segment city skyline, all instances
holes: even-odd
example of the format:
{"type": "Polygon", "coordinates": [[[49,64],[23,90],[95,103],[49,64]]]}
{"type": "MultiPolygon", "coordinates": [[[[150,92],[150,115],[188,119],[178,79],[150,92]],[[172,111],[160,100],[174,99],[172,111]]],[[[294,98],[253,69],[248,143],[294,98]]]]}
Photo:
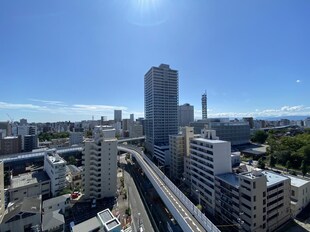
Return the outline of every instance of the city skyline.
{"type": "Polygon", "coordinates": [[[2,86],[0,93],[0,121],[15,120],[26,118],[31,122],[91,120],[92,116],[98,120],[103,116],[113,119],[114,110],[123,110],[123,118],[129,118],[129,114],[135,114],[135,118],[144,117],[143,76],[150,67],[164,63],[179,71],[179,105],[186,103],[194,105],[196,119],[201,119],[201,95],[207,89],[208,97],[208,117],[242,117],[246,116],[263,117],[299,115],[310,116],[309,91],[309,81],[310,69],[308,63],[310,59],[310,30],[307,25],[310,19],[308,12],[310,4],[307,0],[296,3],[288,1],[254,2],[228,1],[224,3],[201,1],[194,2],[184,1],[143,1],[131,0],[129,1],[95,1],[91,2],[61,1],[46,2],[28,1],[0,2],[0,28],[2,32],[0,39],[0,74],[2,86]]]}

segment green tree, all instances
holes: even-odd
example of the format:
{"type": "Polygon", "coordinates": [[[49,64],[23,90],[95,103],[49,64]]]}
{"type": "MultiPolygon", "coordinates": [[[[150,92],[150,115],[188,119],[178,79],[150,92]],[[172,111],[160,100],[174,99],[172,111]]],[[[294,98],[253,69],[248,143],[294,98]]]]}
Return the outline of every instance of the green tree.
{"type": "Polygon", "coordinates": [[[91,130],[87,130],[86,133],[86,137],[90,138],[90,136],[91,138],[93,134],[91,130]]]}
{"type": "Polygon", "coordinates": [[[263,159],[264,158],[260,158],[258,161],[257,167],[261,169],[265,169],[265,163],[263,159]]]}
{"type": "Polygon", "coordinates": [[[304,177],[307,173],[307,166],[304,160],[303,160],[301,164],[301,168],[300,166],[301,170],[301,171],[304,177]]]}
{"type": "Polygon", "coordinates": [[[196,207],[201,211],[202,211],[202,205],[200,204],[199,203],[196,207]]]}
{"type": "Polygon", "coordinates": [[[269,165],[271,167],[275,167],[276,161],[276,160],[275,156],[271,154],[270,156],[269,165]]]}
{"type": "Polygon", "coordinates": [[[74,156],[70,156],[68,159],[68,164],[71,165],[76,165],[77,163],[77,162],[74,156]]]}
{"type": "Polygon", "coordinates": [[[255,142],[262,144],[265,143],[266,139],[268,138],[268,134],[264,131],[263,130],[259,130],[255,132],[252,138],[252,141],[255,142]]]}
{"type": "Polygon", "coordinates": [[[291,162],[288,160],[286,163],[287,172],[291,167],[291,162]]]}

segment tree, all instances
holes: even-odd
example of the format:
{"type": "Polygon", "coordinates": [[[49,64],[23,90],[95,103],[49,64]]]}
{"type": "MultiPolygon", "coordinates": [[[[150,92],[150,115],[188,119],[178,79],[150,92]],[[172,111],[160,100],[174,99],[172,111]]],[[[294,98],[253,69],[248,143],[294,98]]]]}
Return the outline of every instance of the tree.
{"type": "Polygon", "coordinates": [[[70,156],[68,159],[68,164],[71,165],[76,165],[77,163],[77,162],[74,156],[70,156]]]}
{"type": "Polygon", "coordinates": [[[257,167],[261,169],[265,169],[265,163],[263,159],[264,158],[260,158],[258,161],[257,167]]]}
{"type": "Polygon", "coordinates": [[[266,139],[268,138],[268,134],[264,131],[263,130],[259,130],[255,132],[252,138],[252,141],[255,142],[262,144],[265,143],[266,139]]]}
{"type": "Polygon", "coordinates": [[[291,167],[291,162],[288,160],[286,163],[287,172],[291,167]]]}
{"type": "Polygon", "coordinates": [[[276,157],[275,159],[274,155],[271,154],[270,156],[269,165],[271,167],[275,167],[276,161],[276,157]]]}
{"type": "Polygon", "coordinates": [[[307,166],[304,160],[303,160],[301,164],[301,168],[300,166],[301,170],[301,171],[304,177],[307,173],[307,166]]]}
{"type": "Polygon", "coordinates": [[[202,205],[200,204],[199,203],[196,207],[201,211],[202,211],[202,205]]]}

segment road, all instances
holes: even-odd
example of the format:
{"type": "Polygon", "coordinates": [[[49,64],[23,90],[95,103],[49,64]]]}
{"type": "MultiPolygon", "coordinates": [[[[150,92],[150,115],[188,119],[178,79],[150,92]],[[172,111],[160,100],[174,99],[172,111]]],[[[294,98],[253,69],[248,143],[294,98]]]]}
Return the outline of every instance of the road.
{"type": "Polygon", "coordinates": [[[164,194],[166,199],[163,199],[164,202],[168,200],[171,204],[170,206],[166,204],[166,205],[183,230],[186,232],[189,231],[198,232],[202,232],[206,230],[200,224],[186,208],[183,204],[166,185],[161,179],[146,162],[141,156],[138,152],[132,149],[119,146],[118,145],[118,149],[129,153],[133,154],[146,174],[149,173],[151,178],[153,179],[153,184],[155,183],[156,187],[156,191],[160,191],[164,194]],[[172,205],[173,208],[169,208],[172,205]]]}
{"type": "Polygon", "coordinates": [[[137,231],[139,227],[139,222],[140,220],[140,224],[144,230],[142,231],[154,232],[154,230],[152,226],[148,216],[146,210],[140,197],[140,195],[132,178],[125,170],[124,174],[125,184],[127,188],[128,192],[128,198],[131,208],[131,212],[132,218],[134,225],[135,231],[137,231]]]}

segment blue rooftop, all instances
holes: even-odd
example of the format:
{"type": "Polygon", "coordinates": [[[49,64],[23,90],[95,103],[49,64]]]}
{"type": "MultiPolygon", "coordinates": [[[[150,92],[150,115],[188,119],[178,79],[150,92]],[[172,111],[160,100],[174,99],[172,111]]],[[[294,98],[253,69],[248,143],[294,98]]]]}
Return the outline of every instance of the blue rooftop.
{"type": "Polygon", "coordinates": [[[217,174],[217,178],[221,179],[223,181],[237,188],[239,188],[239,179],[237,174],[233,173],[227,173],[218,175],[217,174]]]}

